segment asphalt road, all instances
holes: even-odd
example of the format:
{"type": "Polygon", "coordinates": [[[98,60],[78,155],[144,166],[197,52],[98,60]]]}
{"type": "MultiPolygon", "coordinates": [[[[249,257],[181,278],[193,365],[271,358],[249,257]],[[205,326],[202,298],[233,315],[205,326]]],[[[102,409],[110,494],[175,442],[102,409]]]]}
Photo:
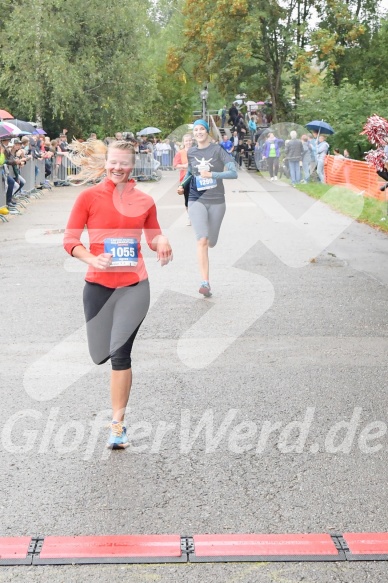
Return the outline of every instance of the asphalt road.
{"type": "MultiPolygon", "coordinates": [[[[79,188],[57,188],[30,204],[24,213],[0,225],[1,271],[0,382],[1,406],[0,536],[142,534],[379,532],[387,530],[387,284],[387,235],[347,219],[280,182],[272,183],[242,171],[237,180],[226,182],[228,208],[217,247],[211,253],[211,279],[214,295],[209,301],[199,297],[194,234],[186,222],[182,199],[176,194],[177,174],[170,172],[160,182],[139,184],[156,199],[161,224],[172,242],[175,258],[171,265],[160,269],[152,252],[145,250],[152,291],[152,306],[133,350],[134,382],[128,417],[131,445],[124,453],[105,450],[109,412],[109,364],[98,367],[91,364],[85,345],[82,299],[84,266],[66,255],[61,246],[62,231],[79,188]]],[[[30,567],[0,567],[0,582],[178,581],[226,583],[278,582],[357,583],[384,581],[388,573],[388,562],[357,563],[271,563],[30,567]]]]}

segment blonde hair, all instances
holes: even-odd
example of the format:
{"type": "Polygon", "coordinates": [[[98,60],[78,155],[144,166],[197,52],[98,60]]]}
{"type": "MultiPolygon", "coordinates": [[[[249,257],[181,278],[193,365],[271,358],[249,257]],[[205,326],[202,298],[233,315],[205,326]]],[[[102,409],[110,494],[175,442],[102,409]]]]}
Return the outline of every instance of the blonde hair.
{"type": "Polygon", "coordinates": [[[72,162],[82,170],[77,174],[69,177],[69,182],[75,182],[82,185],[90,181],[96,180],[102,177],[105,173],[105,165],[108,153],[112,149],[128,151],[132,154],[134,163],[135,159],[135,151],[133,146],[130,142],[123,140],[113,140],[107,146],[103,141],[94,139],[89,139],[84,142],[73,140],[69,147],[68,155],[72,162]]]}

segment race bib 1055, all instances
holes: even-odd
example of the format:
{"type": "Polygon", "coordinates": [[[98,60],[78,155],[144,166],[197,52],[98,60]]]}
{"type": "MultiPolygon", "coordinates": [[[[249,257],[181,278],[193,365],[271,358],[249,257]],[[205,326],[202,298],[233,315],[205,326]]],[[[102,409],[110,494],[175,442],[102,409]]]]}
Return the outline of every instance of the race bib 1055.
{"type": "Polygon", "coordinates": [[[109,238],[104,240],[104,252],[112,255],[112,260],[111,267],[122,266],[136,266],[138,262],[138,244],[137,239],[131,238],[109,238]]]}

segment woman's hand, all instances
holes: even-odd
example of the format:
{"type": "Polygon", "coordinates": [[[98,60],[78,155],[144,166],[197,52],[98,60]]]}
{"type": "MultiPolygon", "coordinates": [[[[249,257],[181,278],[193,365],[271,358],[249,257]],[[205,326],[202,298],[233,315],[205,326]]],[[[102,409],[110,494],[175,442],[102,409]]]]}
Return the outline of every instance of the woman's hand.
{"type": "Polygon", "coordinates": [[[93,256],[90,262],[90,265],[97,269],[104,270],[110,267],[112,259],[112,255],[108,253],[103,253],[97,256],[93,256]]]}
{"type": "Polygon", "coordinates": [[[212,178],[212,173],[208,171],[201,171],[200,174],[201,177],[204,178],[212,178]]]}
{"type": "Polygon", "coordinates": [[[173,259],[173,255],[171,247],[167,238],[161,235],[158,238],[156,246],[157,261],[160,261],[162,267],[168,264],[173,259]]]}
{"type": "Polygon", "coordinates": [[[177,190],[177,192],[179,195],[183,195],[184,194],[184,190],[183,186],[179,186],[177,190]]]}

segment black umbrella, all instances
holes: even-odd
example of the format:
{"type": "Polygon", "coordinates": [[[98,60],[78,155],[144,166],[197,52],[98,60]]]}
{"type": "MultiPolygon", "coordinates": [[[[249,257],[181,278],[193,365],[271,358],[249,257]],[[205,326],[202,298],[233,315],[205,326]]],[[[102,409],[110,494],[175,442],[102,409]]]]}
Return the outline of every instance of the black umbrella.
{"type": "Polygon", "coordinates": [[[28,133],[32,134],[36,131],[36,127],[31,124],[28,122],[22,120],[14,119],[13,118],[12,123],[15,125],[21,130],[28,133]]]}

